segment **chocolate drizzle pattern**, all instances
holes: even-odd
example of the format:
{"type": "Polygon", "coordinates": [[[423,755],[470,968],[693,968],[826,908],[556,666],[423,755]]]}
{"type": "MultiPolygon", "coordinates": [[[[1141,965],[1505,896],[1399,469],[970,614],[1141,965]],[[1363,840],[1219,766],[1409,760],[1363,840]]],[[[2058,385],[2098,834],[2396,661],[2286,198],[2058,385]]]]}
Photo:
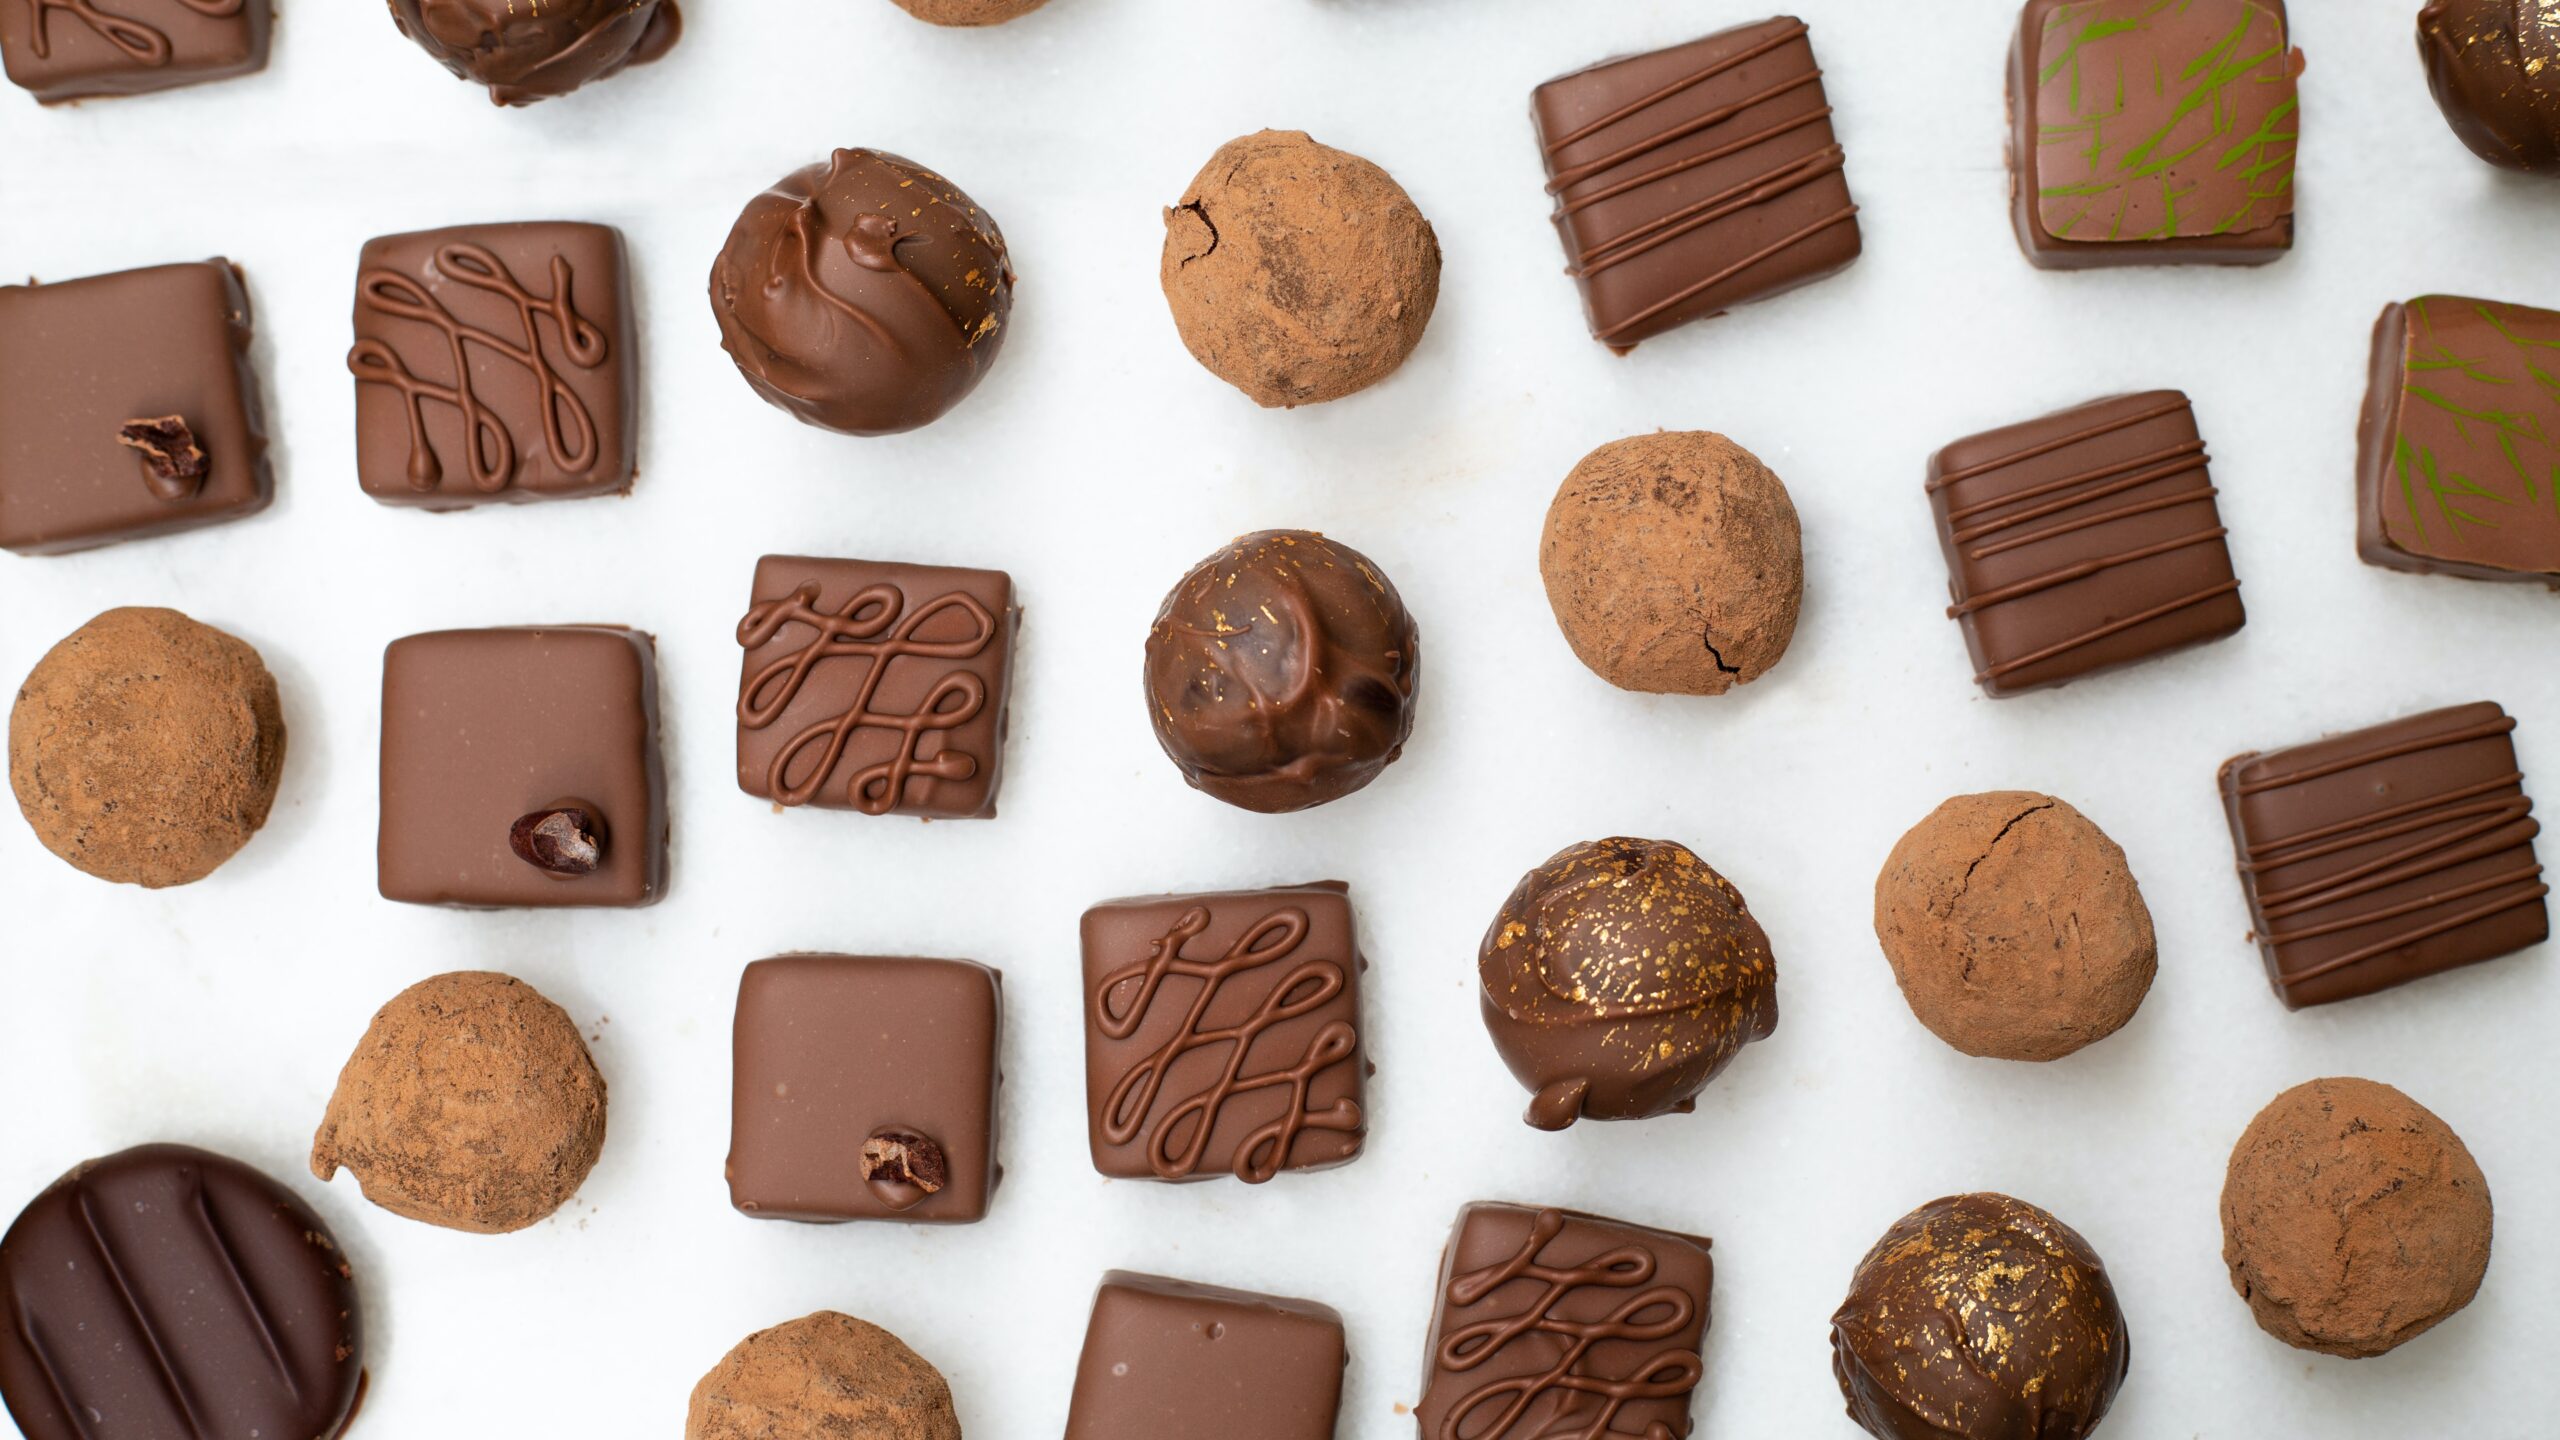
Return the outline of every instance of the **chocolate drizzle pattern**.
{"type": "MultiPolygon", "coordinates": [[[[30,44],[35,57],[51,57],[50,23],[54,12],[61,11],[82,22],[138,64],[154,68],[170,65],[175,51],[168,34],[136,18],[106,11],[91,0],[25,0],[30,16],[30,44]]],[[[177,4],[206,18],[223,19],[240,15],[247,0],[173,0],[177,4]]]]}
{"type": "Polygon", "coordinates": [[[964,661],[980,655],[999,633],[995,614],[974,596],[954,590],[910,608],[902,589],[887,582],[863,587],[834,612],[818,609],[820,586],[810,581],[782,598],[756,603],[739,625],[738,639],[751,652],[770,642],[788,625],[803,625],[812,632],[806,646],[774,660],[752,675],[742,690],[737,711],[741,726],[759,730],[776,723],[825,661],[852,658],[864,662],[864,678],[842,711],[799,732],[773,758],[769,774],[769,796],[782,805],[807,805],[828,784],[851,741],[864,729],[879,729],[899,737],[891,759],[859,769],[846,782],[847,806],[871,815],[894,810],[912,778],[966,781],[978,772],[979,760],[957,750],[922,759],[924,737],[955,730],[977,717],[987,702],[986,680],[969,670],[954,668],[939,678],[922,704],[908,714],[889,713],[872,708],[891,667],[902,659],[964,661]],[[919,641],[918,633],[946,613],[965,617],[969,634],[950,641],[919,641]],[[823,747],[814,765],[799,763],[812,746],[823,747]]]}

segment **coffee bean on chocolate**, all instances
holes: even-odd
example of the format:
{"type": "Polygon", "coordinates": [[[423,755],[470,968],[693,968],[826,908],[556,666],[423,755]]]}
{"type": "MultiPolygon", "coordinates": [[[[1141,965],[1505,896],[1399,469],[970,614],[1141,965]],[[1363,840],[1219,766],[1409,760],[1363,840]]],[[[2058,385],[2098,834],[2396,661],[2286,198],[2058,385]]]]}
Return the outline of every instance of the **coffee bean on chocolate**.
{"type": "Polygon", "coordinates": [[[680,37],[682,26],[677,0],[552,0],[540,5],[515,0],[390,0],[391,15],[399,30],[457,77],[487,86],[493,103],[521,106],[567,94],[588,83],[664,57],[680,37]]]}

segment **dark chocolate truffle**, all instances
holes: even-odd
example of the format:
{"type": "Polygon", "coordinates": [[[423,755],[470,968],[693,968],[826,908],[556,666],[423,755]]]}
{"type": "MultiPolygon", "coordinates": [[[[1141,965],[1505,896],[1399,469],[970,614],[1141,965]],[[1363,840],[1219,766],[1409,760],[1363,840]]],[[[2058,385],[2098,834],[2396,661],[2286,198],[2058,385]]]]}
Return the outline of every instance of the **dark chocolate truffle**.
{"type": "Polygon", "coordinates": [[[494,103],[517,106],[568,94],[583,85],[662,58],[681,36],[681,18],[676,0],[552,0],[540,5],[518,0],[389,0],[392,17],[402,32],[458,77],[487,86],[494,103]]]}
{"type": "Polygon", "coordinates": [[[684,1440],[778,1440],[782,1437],[841,1437],[845,1440],[962,1440],[948,1384],[939,1371],[890,1332],[848,1315],[824,1311],[748,1336],[700,1381],[691,1396],[684,1440]]]}
{"type": "Polygon", "coordinates": [[[1833,1323],[1834,1371],[1852,1419],[1879,1440],[2082,1440],[2096,1431],[2126,1378],[2130,1340],[2106,1268],[2084,1238],[2041,1208],[2001,1194],[1970,1194],[1935,1200],[1897,1221],[1862,1260],[1833,1323]]]}
{"type": "Polygon", "coordinates": [[[1231,141],[1212,156],[1176,206],[1168,209],[1160,279],[1185,344],[1200,363],[1265,407],[1291,407],[1336,399],[1368,387],[1396,371],[1419,342],[1438,298],[1441,258],[1435,232],[1402,187],[1383,169],[1361,157],[1320,144],[1301,132],[1267,130],[1231,141]]]}
{"type": "Polygon", "coordinates": [[[2560,176],[2560,7],[2547,0],[2429,0],[2418,16],[2418,41],[2432,91],[2454,133],[2476,154],[2493,164],[2530,173],[2560,176]]]}
{"type": "Polygon", "coordinates": [[[1393,584],[1361,553],[1313,532],[1278,530],[1245,535],[1193,568],[1165,599],[1148,637],[1144,676],[1150,715],[1159,741],[1193,787],[1244,809],[1276,814],[1323,804],[1361,789],[1397,758],[1412,727],[1419,663],[1417,630],[1393,584]]]}
{"type": "Polygon", "coordinates": [[[1042,7],[1049,0],[894,0],[912,16],[938,25],[960,27],[990,26],[1018,18],[1042,7]]]}
{"type": "Polygon", "coordinates": [[[1759,678],[1781,659],[1794,635],[1802,599],[1802,544],[1798,516],[1783,482],[1752,454],[1722,435],[1705,432],[1660,432],[1614,441],[1585,456],[1560,487],[1547,513],[1539,561],[1550,603],[1567,641],[1589,669],[1620,688],[1641,692],[1715,696],[1759,678]]]}
{"type": "Polygon", "coordinates": [[[266,819],[280,780],[287,738],[276,683],[251,645],[172,609],[122,608],[104,612],[50,650],[19,689],[9,724],[10,777],[21,809],[43,844],[70,864],[102,879],[159,889],[203,879],[245,845],[266,819]]]}
{"type": "Polygon", "coordinates": [[[1563,1129],[1579,1118],[1617,1120],[1690,1112],[1697,1094],[1750,1043],[1773,1034],[1778,1018],[1774,961],[1767,937],[1733,884],[1677,843],[1619,837],[1571,846],[1522,878],[1485,935],[1478,954],[1482,1014],[1497,1049],[1512,1072],[1533,1094],[1526,1121],[1539,1129],[1563,1129]]]}
{"type": "Polygon", "coordinates": [[[995,362],[1004,341],[1015,279],[997,222],[947,179],[900,156],[866,149],[836,149],[831,159],[792,172],[746,206],[714,265],[709,290],[724,346],[757,394],[809,424],[854,435],[881,435],[916,429],[940,417],[972,392],[995,362]]]}
{"type": "Polygon", "coordinates": [[[431,978],[404,990],[378,1013],[344,1068],[314,1141],[309,1165],[326,1182],[343,1166],[355,1172],[369,1200],[409,1219],[465,1231],[497,1234],[525,1228],[553,1214],[573,1196],[599,1157],[606,1127],[606,1089],[574,1021],[533,987],[501,973],[459,972],[431,978]]]}
{"type": "Polygon", "coordinates": [[[2264,1330],[2294,1347],[2355,1359],[2383,1354],[2425,1332],[2472,1301],[2482,1282],[2492,1249],[2492,1202],[2484,1175],[2459,1137],[2434,1114],[2392,1086],[2357,1078],[2329,1078],[2302,1084],[2275,1098],[2249,1125],[2233,1150],[2221,1199],[2225,1259],[2233,1283],[2264,1330]]]}
{"type": "Polygon", "coordinates": [[[1907,1002],[1921,1022],[1952,1047],[1972,1056],[2027,1061],[2057,1060],[2113,1033],[2133,1017],[2157,974],[2157,944],[2151,918],[2123,851],[2090,820],[2061,799],[2030,792],[1994,792],[1952,798],[1904,835],[1875,883],[1875,930],[1907,1002]]]}

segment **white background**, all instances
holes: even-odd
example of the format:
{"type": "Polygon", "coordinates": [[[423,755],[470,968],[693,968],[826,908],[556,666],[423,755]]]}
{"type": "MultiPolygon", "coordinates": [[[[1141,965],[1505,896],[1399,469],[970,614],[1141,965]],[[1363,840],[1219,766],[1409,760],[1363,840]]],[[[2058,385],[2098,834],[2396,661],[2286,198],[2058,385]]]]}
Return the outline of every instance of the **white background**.
{"type": "Polygon", "coordinates": [[[2111,1437],[2536,1436],[2560,1399],[2560,1163],[2550,1122],[2560,998],[2547,949],[2323,1011],[2286,1014],[2261,978],[2213,784],[2225,756],[2479,697],[2512,709],[2527,775],[2560,804],[2560,596],[2368,569],[2352,553],[2352,441],[2371,321],[2384,301],[2434,289],[2560,304],[2560,185],[2504,177],[2461,151],[2425,94],[2405,0],[2308,3],[2300,251],[2266,270],[2041,275],[2018,256],[2003,199],[2001,86],[2011,0],[1805,0],[1866,224],[1867,257],[1840,279],[1612,356],[1588,339],[1550,227],[1526,99],[1551,74],[1762,17],[1736,0],[1069,0],[994,32],[935,31],[879,0],[695,0],[673,57],[564,101],[503,113],[402,42],[377,5],[286,0],[270,71],[247,81],[50,112],[0,94],[0,272],[53,279],[221,252],[247,267],[278,448],[278,504],[251,522],[64,559],[0,558],[0,676],[110,605],[171,604],[253,641],[283,684],[292,750],[268,828],[210,881],[157,895],[88,880],[0,822],[0,1216],[81,1157],[166,1138],[238,1153],[310,1194],[358,1261],[373,1344],[361,1440],[676,1434],[694,1380],[746,1332],[827,1306],[887,1324],[948,1372],[975,1440],[1058,1433],[1094,1282],[1111,1266],[1325,1299],[1349,1319],[1344,1437],[1408,1437],[1440,1240],[1460,1203],[1481,1197],[1564,1203],[1714,1236],[1718,1271],[1699,1435],[1852,1437],[1827,1367],[1827,1320],[1863,1250],[1906,1208],[1958,1189],[2014,1191],[2077,1225],[2111,1263],[2135,1342],[2111,1437]],[[1357,1165],[1262,1187],[1104,1182],[1085,1158],[1076,917],[1105,896],[1319,879],[1349,879],[1368,936],[1374,1132],[1357,1165]],[[627,622],[659,636],[675,831],[672,897],[643,912],[468,914],[384,903],[373,889],[379,653],[424,628],[539,621],[627,622]],[[346,352],[358,246],[372,234],[472,220],[611,221],[630,236],[646,341],[642,475],[634,496],[438,517],[376,506],[355,484],[346,352]],[[2210,441],[2251,623],[2236,640],[2036,697],[1994,703],[1972,687],[1920,485],[1942,442],[2101,394],[2184,386],[2210,441]],[[987,1223],[943,1230],[751,1222],[727,1207],[728,1018],[741,965],[792,947],[975,957],[1006,972],[1005,1184],[987,1223]],[[768,550],[1007,568],[1028,607],[1000,820],[934,824],[769,810],[732,783],[733,627],[768,550]],[[1518,873],[1572,841],[1620,832],[1682,839],[1735,879],[1774,937],[1784,1020],[1684,1117],[1537,1134],[1475,1018],[1475,943],[1518,873]],[[925,433],[863,442],[800,427],[750,394],[718,347],[704,277],[737,209],[764,184],[840,144],[880,145],[942,168],[1002,220],[1022,277],[1010,342],[982,391],[925,433]],[[1232,533],[1282,525],[1331,531],[1382,564],[1426,635],[1421,717],[1406,758],[1364,793],[1311,814],[1259,818],[1189,792],[1153,743],[1138,694],[1141,637],[1164,590],[1232,533]],[[2455,1126],[2489,1174],[2501,1223],[2488,1283],[2471,1309],[2395,1356],[2353,1364],[2294,1352],[2260,1333],[2224,1277],[2215,1204],[2229,1144],[2279,1089],[2340,1072],[2398,1083],[2455,1126]],[[2066,1062],[2028,1068],[1957,1056],[1910,1019],[1870,935],[1871,879],[1898,835],[1950,793],[2013,786],[2066,796],[2125,845],[2159,923],[2160,982],[2125,1032],[2066,1062]],[[1220,142],[1262,126],[1300,128],[1386,165],[1435,223],[1447,254],[1440,311],[1409,366],[1367,394],[1306,412],[1262,412],[1190,362],[1156,290],[1159,214],[1220,142]],[[578,1202],[525,1234],[479,1238],[403,1222],[302,1171],[333,1078],[375,1008],[409,982],[467,966],[523,975],[589,1025],[613,1094],[610,1144],[578,1202]],[[1577,665],[1543,603],[1535,541],[1552,488],[1589,448],[1654,426],[1730,432],[1784,476],[1805,519],[1809,597],[1795,649],[1765,682],[1718,701],[1623,695],[1577,665]]]}

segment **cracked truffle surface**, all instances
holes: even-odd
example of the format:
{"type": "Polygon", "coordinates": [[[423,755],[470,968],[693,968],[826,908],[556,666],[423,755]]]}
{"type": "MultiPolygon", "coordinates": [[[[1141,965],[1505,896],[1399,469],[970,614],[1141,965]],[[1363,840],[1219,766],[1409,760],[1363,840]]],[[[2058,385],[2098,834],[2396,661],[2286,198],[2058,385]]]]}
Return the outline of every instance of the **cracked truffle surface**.
{"type": "Polygon", "coordinates": [[[835,1312],[819,1312],[747,1337],[700,1381],[691,1397],[684,1440],[962,1440],[947,1381],[938,1370],[894,1335],[870,1323],[835,1312]]]}

